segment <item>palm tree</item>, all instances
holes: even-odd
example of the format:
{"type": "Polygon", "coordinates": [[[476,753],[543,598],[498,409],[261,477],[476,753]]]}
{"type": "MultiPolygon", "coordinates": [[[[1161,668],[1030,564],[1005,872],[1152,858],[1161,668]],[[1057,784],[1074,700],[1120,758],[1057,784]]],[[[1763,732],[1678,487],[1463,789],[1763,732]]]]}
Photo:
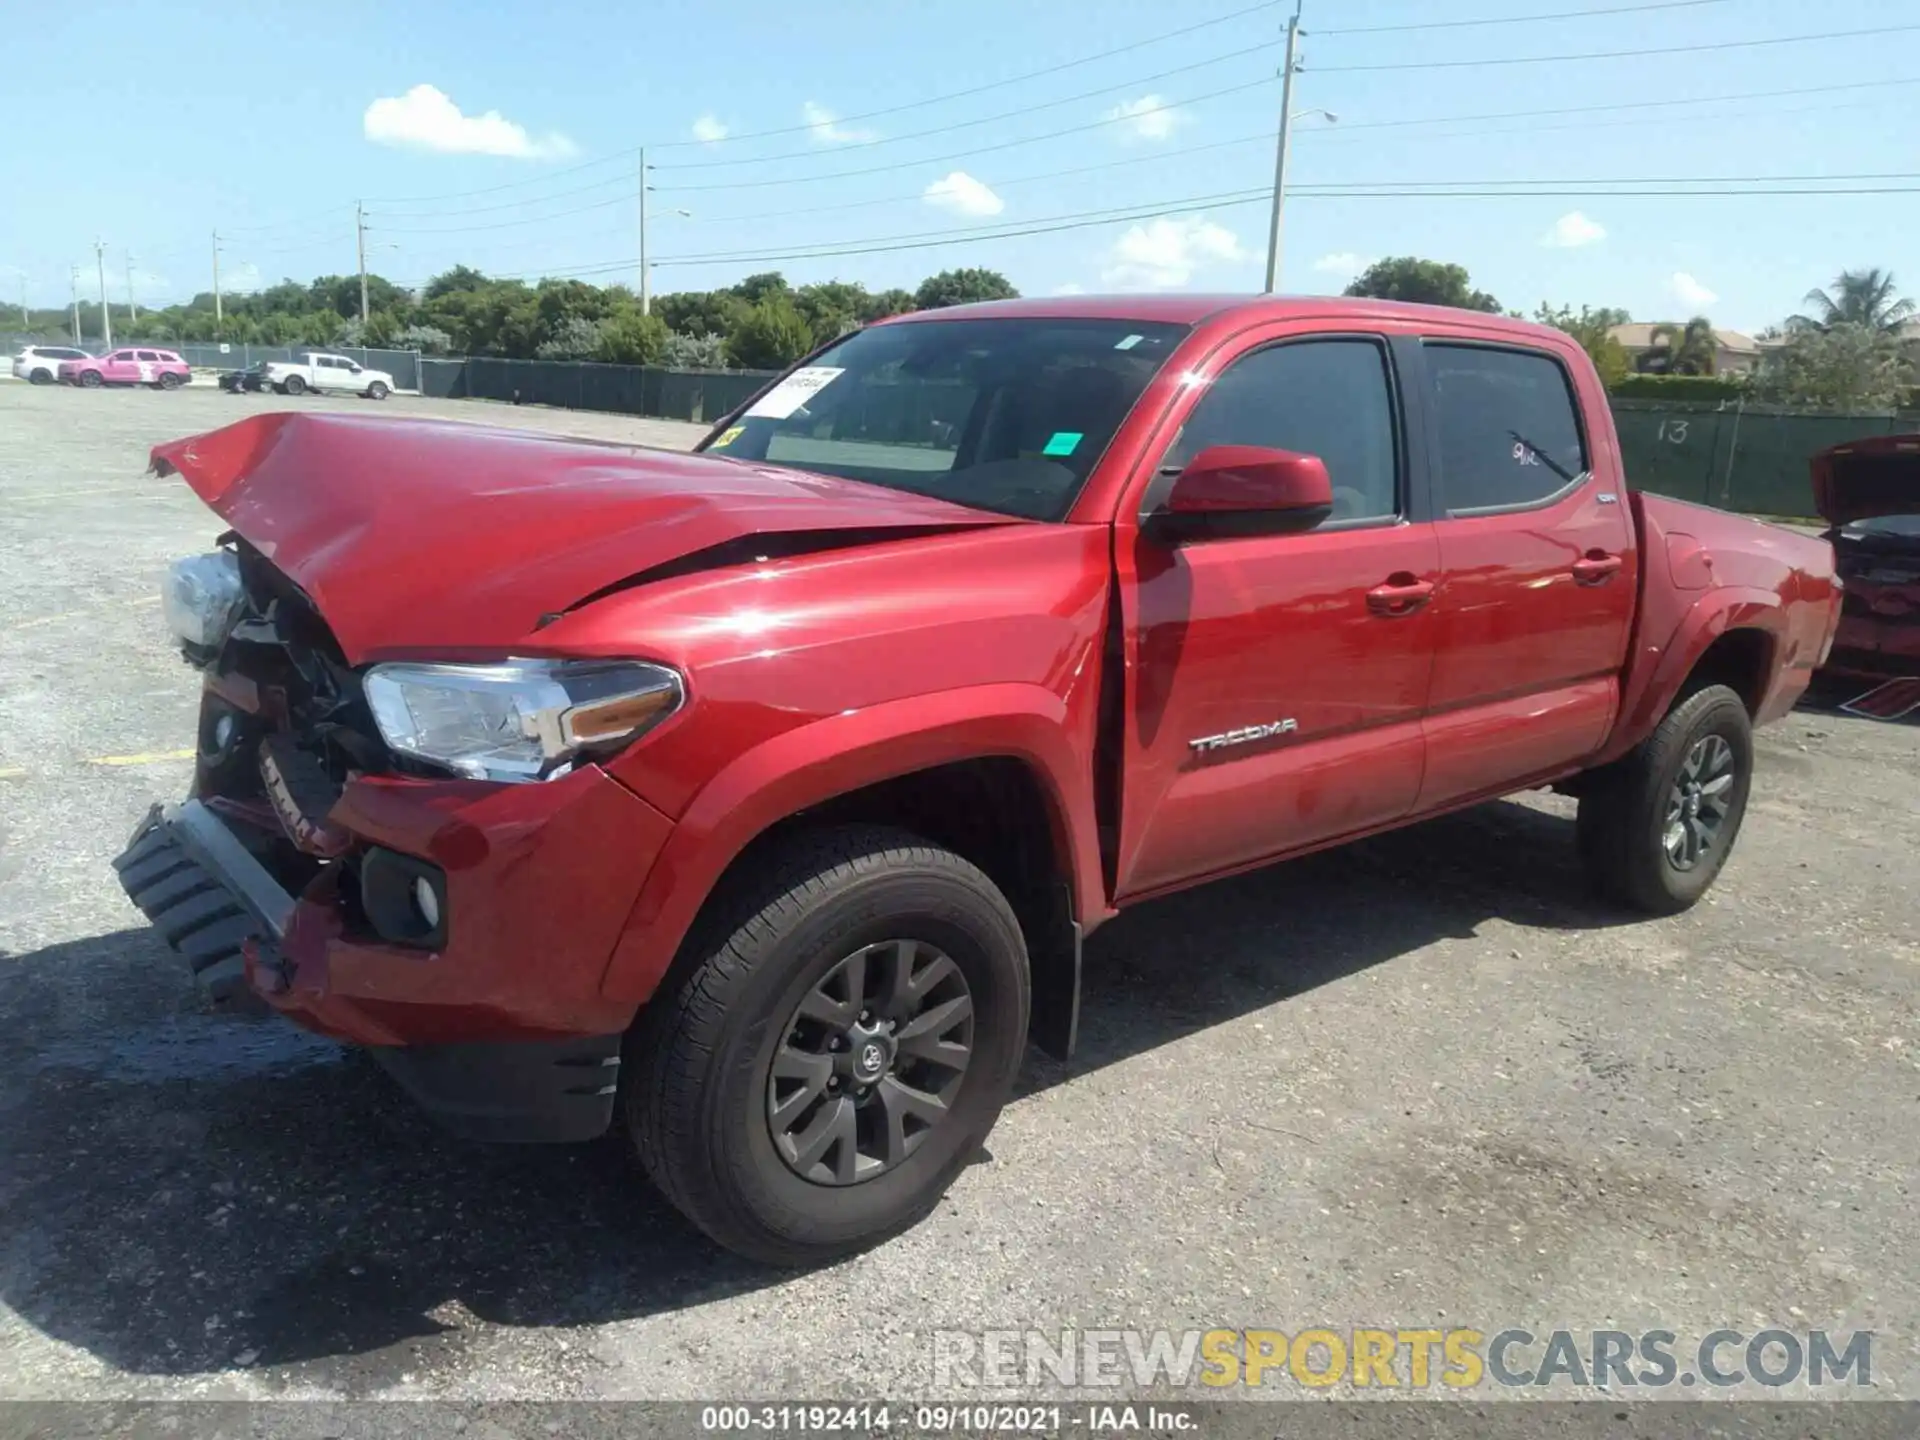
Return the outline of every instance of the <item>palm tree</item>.
{"type": "Polygon", "coordinates": [[[1857,324],[1885,333],[1896,333],[1916,312],[1915,301],[1896,297],[1895,280],[1892,273],[1876,268],[1843,272],[1834,281],[1830,291],[1817,288],[1807,293],[1803,301],[1815,311],[1812,315],[1795,315],[1789,322],[1792,326],[1815,329],[1824,332],[1839,324],[1857,324]]]}
{"type": "Polygon", "coordinates": [[[1652,348],[1644,358],[1644,368],[1655,373],[1678,375],[1712,375],[1715,371],[1718,343],[1712,324],[1706,317],[1695,317],[1683,325],[1669,323],[1657,325],[1650,334],[1652,348]]]}

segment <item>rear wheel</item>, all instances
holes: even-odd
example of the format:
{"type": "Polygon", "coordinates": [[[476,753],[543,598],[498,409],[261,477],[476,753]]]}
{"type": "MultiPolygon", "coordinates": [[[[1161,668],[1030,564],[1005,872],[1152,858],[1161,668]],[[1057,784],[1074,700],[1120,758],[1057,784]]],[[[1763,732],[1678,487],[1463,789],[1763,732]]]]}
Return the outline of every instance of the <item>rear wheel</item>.
{"type": "Polygon", "coordinates": [[[50,370],[42,368],[33,370],[30,374],[29,379],[31,384],[44,385],[53,383],[56,377],[50,370]]]}
{"type": "Polygon", "coordinates": [[[721,892],[689,943],[698,961],[655,997],[630,1037],[625,1115],[640,1157],[654,1180],[679,1209],[717,1242],[752,1258],[779,1265],[808,1264],[869,1246],[923,1219],[977,1151],[1005,1102],[1025,1048],[1029,967],[1020,928],[1004,897],[985,875],[959,856],[898,830],[850,826],[796,837],[721,892]]]}
{"type": "Polygon", "coordinates": [[[377,401],[386,399],[390,392],[388,386],[381,382],[375,381],[368,388],[366,392],[367,397],[377,401]]]}
{"type": "Polygon", "coordinates": [[[1645,742],[1594,780],[1580,803],[1577,826],[1580,853],[1592,880],[1609,899],[1651,914],[1675,914],[1692,906],[1707,891],[1728,858],[1744,817],[1753,769],[1751,723],[1743,701],[1727,686],[1705,686],[1680,701],[1645,742]]]}
{"type": "Polygon", "coordinates": [[[287,377],[280,387],[284,393],[294,396],[298,396],[304,393],[308,387],[302,377],[296,375],[287,377]]]}
{"type": "Polygon", "coordinates": [[[179,388],[182,383],[182,377],[172,371],[160,375],[157,382],[158,388],[164,391],[168,391],[179,388]]]}
{"type": "Polygon", "coordinates": [[[95,370],[81,371],[78,383],[84,388],[100,388],[104,383],[103,377],[99,371],[95,370]]]}

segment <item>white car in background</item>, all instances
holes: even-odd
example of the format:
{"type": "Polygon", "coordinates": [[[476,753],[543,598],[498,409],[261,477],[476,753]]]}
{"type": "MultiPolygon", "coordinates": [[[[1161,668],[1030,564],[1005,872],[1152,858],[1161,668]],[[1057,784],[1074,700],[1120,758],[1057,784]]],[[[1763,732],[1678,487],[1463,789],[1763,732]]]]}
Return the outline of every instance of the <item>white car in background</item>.
{"type": "Polygon", "coordinates": [[[74,347],[26,346],[12,360],[11,372],[14,378],[27,380],[35,384],[51,384],[57,380],[60,364],[64,361],[77,361],[91,358],[89,352],[74,347]]]}
{"type": "Polygon", "coordinates": [[[308,351],[292,362],[272,362],[266,368],[264,384],[278,393],[297,395],[308,392],[342,391],[382,401],[395,389],[391,374],[363,366],[345,356],[308,351]]]}

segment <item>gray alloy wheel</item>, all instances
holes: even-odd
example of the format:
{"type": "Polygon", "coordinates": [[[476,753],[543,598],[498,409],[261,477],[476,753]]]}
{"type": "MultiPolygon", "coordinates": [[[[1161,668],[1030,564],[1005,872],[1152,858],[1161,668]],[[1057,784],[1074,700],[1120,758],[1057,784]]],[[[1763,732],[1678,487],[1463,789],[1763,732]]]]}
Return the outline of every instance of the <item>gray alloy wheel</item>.
{"type": "Polygon", "coordinates": [[[302,395],[308,387],[302,377],[295,375],[287,378],[284,382],[283,387],[284,393],[294,396],[302,395]]]}
{"type": "Polygon", "coordinates": [[[96,370],[82,371],[79,378],[79,384],[84,388],[100,388],[105,383],[102,374],[96,370]]]}
{"type": "Polygon", "coordinates": [[[390,393],[389,388],[382,382],[376,381],[371,384],[366,392],[367,397],[377,401],[385,400],[390,393]]]}
{"type": "Polygon", "coordinates": [[[1717,733],[1702,736],[1690,749],[1668,793],[1662,842],[1669,862],[1677,871],[1690,871],[1721,844],[1722,834],[1731,813],[1731,801],[1737,777],[1733,748],[1717,733]]]}
{"type": "Polygon", "coordinates": [[[961,1086],[972,1055],[974,1010],[971,992],[962,971],[945,952],[926,942],[901,938],[863,947],[839,962],[803,997],[787,1022],[785,1038],[771,1060],[766,1103],[768,1122],[778,1153],[795,1174],[820,1185],[846,1186],[874,1179],[904,1162],[947,1116],[949,1103],[961,1086]]]}

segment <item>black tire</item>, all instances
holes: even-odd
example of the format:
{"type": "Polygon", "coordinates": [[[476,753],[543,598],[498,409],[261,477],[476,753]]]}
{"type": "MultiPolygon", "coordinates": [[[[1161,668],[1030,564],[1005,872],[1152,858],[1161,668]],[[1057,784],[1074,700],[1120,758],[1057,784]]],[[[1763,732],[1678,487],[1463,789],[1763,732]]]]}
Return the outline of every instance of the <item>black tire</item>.
{"type": "Polygon", "coordinates": [[[293,396],[298,396],[304,393],[308,388],[303,378],[296,375],[287,378],[279,387],[283,393],[293,396]]]}
{"type": "Polygon", "coordinates": [[[81,372],[78,378],[78,384],[83,388],[101,388],[104,384],[104,379],[100,371],[94,370],[81,372]]]}
{"type": "Polygon", "coordinates": [[[389,388],[382,382],[374,381],[365,393],[368,398],[378,401],[384,401],[390,393],[389,388]]]}
{"type": "Polygon", "coordinates": [[[157,381],[158,388],[164,391],[168,391],[179,388],[183,382],[178,374],[171,372],[161,374],[157,381]]]}
{"type": "Polygon", "coordinates": [[[1004,896],[982,872],[959,856],[900,830],[860,826],[801,834],[722,882],[675,967],[629,1036],[622,1111],[643,1165],[673,1204],[716,1242],[751,1259],[780,1266],[807,1265],[866,1248],[922,1220],[979,1149],[1007,1098],[1024,1053],[1029,1005],[1029,963],[1020,927],[1004,896]],[[944,1112],[889,1169],[844,1184],[805,1178],[777,1147],[772,1118],[774,1055],[797,1033],[799,1010],[851,955],[899,938],[934,948],[952,960],[971,999],[970,1054],[944,1112]]]}
{"type": "Polygon", "coordinates": [[[1578,849],[1591,880],[1606,899],[1652,915],[1673,915],[1693,906],[1712,884],[1731,853],[1744,817],[1753,773],[1752,725],[1743,700],[1727,686],[1709,685],[1683,697],[1645,742],[1600,774],[1580,801],[1577,824],[1578,849]],[[1716,738],[1731,756],[1730,781],[1718,794],[1702,796],[1699,781],[1686,779],[1690,764],[1699,756],[1702,772],[1719,757],[1716,738]],[[1720,810],[1705,844],[1710,812],[1703,813],[1703,802],[1720,810]],[[1675,838],[1673,812],[1678,797],[1681,833],[1675,838]],[[1669,841],[1696,854],[1677,856],[1669,852],[1669,841]]]}
{"type": "Polygon", "coordinates": [[[30,374],[29,379],[30,383],[36,385],[45,385],[54,383],[56,377],[53,372],[43,368],[33,370],[30,374]]]}

